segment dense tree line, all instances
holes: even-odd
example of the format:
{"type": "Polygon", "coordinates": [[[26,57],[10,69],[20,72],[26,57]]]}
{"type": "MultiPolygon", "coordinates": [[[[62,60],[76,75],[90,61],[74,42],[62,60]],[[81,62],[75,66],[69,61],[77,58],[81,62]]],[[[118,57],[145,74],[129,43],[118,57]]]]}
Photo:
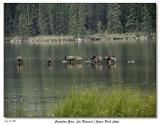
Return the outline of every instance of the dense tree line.
{"type": "Polygon", "coordinates": [[[113,3],[115,4],[107,3],[81,3],[77,4],[71,3],[73,4],[59,3],[54,4],[48,3],[43,3],[38,4],[34,3],[18,3],[20,4],[12,3],[4,3],[4,30],[5,36],[14,36],[19,35],[24,36],[47,35],[78,35],[78,34],[82,35],[98,33],[106,32],[109,33],[115,33],[138,32],[156,32],[156,4],[147,4],[143,3],[135,4],[129,4],[125,3],[123,4],[113,3]]]}

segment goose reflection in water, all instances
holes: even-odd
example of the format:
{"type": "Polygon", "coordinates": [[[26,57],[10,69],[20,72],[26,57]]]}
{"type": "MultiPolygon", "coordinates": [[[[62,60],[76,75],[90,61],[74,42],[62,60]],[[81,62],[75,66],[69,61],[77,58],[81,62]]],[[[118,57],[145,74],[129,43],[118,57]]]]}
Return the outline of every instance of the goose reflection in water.
{"type": "Polygon", "coordinates": [[[82,64],[72,64],[66,63],[65,66],[65,68],[71,70],[69,69],[74,69],[81,70],[82,68],[82,64]]]}
{"type": "Polygon", "coordinates": [[[106,64],[105,63],[104,68],[110,69],[111,68],[116,68],[116,63],[112,63],[108,64],[106,64]]]}
{"type": "Polygon", "coordinates": [[[102,72],[103,67],[102,64],[90,64],[89,67],[91,67],[93,70],[102,72]]]}

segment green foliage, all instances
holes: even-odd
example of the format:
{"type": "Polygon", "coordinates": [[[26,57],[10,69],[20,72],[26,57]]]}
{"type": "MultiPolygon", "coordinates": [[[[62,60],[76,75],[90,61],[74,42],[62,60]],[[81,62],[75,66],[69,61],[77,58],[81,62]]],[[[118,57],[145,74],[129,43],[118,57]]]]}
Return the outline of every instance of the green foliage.
{"type": "Polygon", "coordinates": [[[33,3],[20,3],[16,4],[12,3],[4,3],[4,32],[5,36],[27,35],[51,35],[49,34],[56,35],[84,35],[88,34],[101,33],[105,31],[111,33],[115,33],[138,32],[156,32],[156,4],[146,4],[142,3],[136,4],[120,4],[116,3],[112,4],[108,3],[104,4],[96,3],[77,3],[79,4],[74,3],[70,4],[64,3],[56,3],[52,4],[40,3],[39,4],[33,3]]]}
{"type": "Polygon", "coordinates": [[[108,25],[107,29],[109,33],[117,33],[115,32],[121,33],[122,31],[122,26],[120,20],[119,16],[120,18],[120,5],[118,4],[109,4],[108,10],[109,8],[108,13],[108,25]]]}
{"type": "Polygon", "coordinates": [[[6,37],[7,36],[12,36],[14,28],[13,25],[14,22],[13,21],[15,17],[14,13],[16,12],[15,4],[10,4],[12,5],[8,4],[5,4],[4,6],[5,10],[4,21],[4,27],[5,33],[4,31],[6,37]]]}
{"type": "Polygon", "coordinates": [[[141,92],[141,90],[128,88],[125,89],[121,87],[114,87],[108,88],[104,87],[99,88],[95,87],[97,88],[90,88],[78,91],[74,90],[70,93],[68,97],[63,101],[61,101],[61,104],[57,106],[54,110],[54,115],[57,117],[155,117],[156,115],[156,99],[155,92],[151,91],[149,91],[145,93],[141,92]]]}
{"type": "Polygon", "coordinates": [[[18,26],[19,32],[20,35],[23,36],[28,36],[32,34],[31,27],[31,25],[28,21],[28,20],[25,15],[21,15],[20,17],[19,15],[19,22],[20,22],[18,26]]]}
{"type": "Polygon", "coordinates": [[[46,4],[39,4],[39,21],[38,25],[39,23],[40,32],[43,36],[44,35],[50,34],[50,29],[49,18],[48,9],[48,5],[46,4]]]}
{"type": "Polygon", "coordinates": [[[68,6],[67,6],[64,4],[51,4],[47,5],[49,6],[49,12],[50,22],[50,26],[51,34],[57,35],[66,34],[66,33],[68,30],[68,26],[67,22],[68,18],[68,6]]]}
{"type": "Polygon", "coordinates": [[[145,32],[152,32],[153,31],[152,22],[152,18],[151,18],[147,4],[145,4],[144,7],[144,12],[143,10],[144,14],[142,26],[142,30],[145,32]]]}
{"type": "Polygon", "coordinates": [[[85,15],[86,17],[85,12],[85,5],[84,4],[80,4],[79,6],[78,15],[78,34],[85,35],[87,32],[85,25],[85,15]]]}
{"type": "Polygon", "coordinates": [[[39,30],[38,23],[39,14],[36,13],[39,13],[39,8],[38,10],[39,6],[38,4],[31,4],[30,6],[29,4],[28,10],[29,12],[30,22],[32,30],[32,35],[38,35],[39,34],[39,30]]]}
{"type": "Polygon", "coordinates": [[[97,31],[100,32],[102,31],[102,23],[99,21],[97,24],[97,31]]]}
{"type": "Polygon", "coordinates": [[[127,18],[128,18],[127,25],[126,26],[128,31],[132,32],[136,32],[135,31],[137,27],[138,20],[137,17],[136,4],[132,4],[132,6],[130,6],[130,9],[129,14],[127,18]]]}
{"type": "Polygon", "coordinates": [[[77,35],[78,33],[78,27],[79,29],[78,25],[79,27],[78,22],[78,17],[79,19],[78,14],[78,4],[76,5],[72,4],[69,9],[69,33],[72,35],[77,35]]]}

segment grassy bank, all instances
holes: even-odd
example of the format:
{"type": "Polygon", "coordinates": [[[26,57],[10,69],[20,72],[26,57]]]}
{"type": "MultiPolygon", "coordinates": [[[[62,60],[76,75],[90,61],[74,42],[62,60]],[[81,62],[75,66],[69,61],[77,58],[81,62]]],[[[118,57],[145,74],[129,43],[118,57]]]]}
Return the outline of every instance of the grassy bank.
{"type": "Polygon", "coordinates": [[[86,89],[79,91],[73,90],[69,95],[64,101],[61,101],[61,104],[57,106],[54,110],[54,115],[57,117],[155,117],[156,115],[156,101],[155,92],[149,91],[144,93],[144,91],[142,94],[141,90],[128,88],[124,89],[122,88],[118,88],[114,87],[116,88],[92,88],[86,89]]]}
{"type": "Polygon", "coordinates": [[[39,36],[34,36],[26,37],[26,36],[24,37],[20,36],[6,37],[5,36],[5,41],[9,41],[8,40],[12,43],[19,43],[23,42],[30,43],[39,43],[54,42],[71,42],[75,41],[75,37],[73,36],[68,36],[70,35],[66,36],[58,35],[57,36],[53,35],[37,35],[39,36]]]}
{"type": "Polygon", "coordinates": [[[153,89],[149,91],[143,91],[143,92],[139,89],[123,88],[119,86],[117,87],[99,87],[95,86],[91,88],[84,88],[80,90],[71,90],[67,97],[54,103],[50,100],[50,104],[45,107],[43,112],[37,111],[38,110],[27,109],[32,106],[30,106],[27,101],[21,102],[17,102],[16,107],[15,105],[14,111],[7,111],[7,107],[3,115],[6,117],[156,117],[156,98],[155,91],[153,91],[153,89]]]}
{"type": "Polygon", "coordinates": [[[90,37],[88,38],[94,41],[94,40],[98,40],[111,41],[115,41],[113,40],[119,41],[123,40],[124,41],[128,41],[132,40],[130,41],[144,40],[151,39],[155,40],[156,38],[156,34],[154,33],[150,33],[149,37],[146,33],[140,32],[138,33],[120,33],[122,34],[118,33],[114,33],[110,34],[108,33],[104,33],[98,34],[100,33],[87,36],[90,37]]]}
{"type": "MultiPolygon", "coordinates": [[[[97,34],[87,35],[82,37],[82,40],[87,41],[132,41],[143,40],[147,40],[149,37],[145,34],[147,33],[125,33],[119,34],[115,33],[113,34],[103,33],[99,33],[97,34]]],[[[58,36],[52,35],[40,35],[38,36],[31,36],[27,38],[25,36],[25,38],[18,36],[13,37],[11,38],[7,38],[6,36],[5,40],[6,38],[5,42],[6,41],[10,40],[12,43],[22,42],[24,39],[29,43],[41,43],[52,42],[50,43],[55,42],[74,42],[76,37],[78,36],[71,36],[67,35],[69,36],[57,35],[58,36]]],[[[156,40],[154,39],[156,39],[156,35],[155,33],[151,33],[150,35],[150,39],[156,40]]]]}
{"type": "Polygon", "coordinates": [[[69,42],[67,41],[71,42],[69,41],[74,41],[74,36],[57,36],[53,35],[55,36],[49,35],[41,35],[37,36],[29,37],[28,40],[30,42],[67,42],[65,41],[69,42]]]}

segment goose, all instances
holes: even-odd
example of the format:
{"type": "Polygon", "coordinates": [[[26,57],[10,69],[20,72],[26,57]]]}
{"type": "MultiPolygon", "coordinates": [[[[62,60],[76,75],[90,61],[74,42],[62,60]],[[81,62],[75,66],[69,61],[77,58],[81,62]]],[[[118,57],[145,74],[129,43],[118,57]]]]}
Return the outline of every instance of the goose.
{"type": "Polygon", "coordinates": [[[110,57],[110,58],[112,62],[116,62],[115,54],[112,54],[114,55],[110,57]]]}
{"type": "Polygon", "coordinates": [[[65,56],[65,60],[69,62],[80,62],[82,59],[82,57],[78,56],[65,56]]]}
{"type": "Polygon", "coordinates": [[[74,61],[81,61],[82,59],[82,57],[78,56],[74,56],[74,61]]]}
{"type": "Polygon", "coordinates": [[[92,58],[90,58],[92,63],[94,63],[94,64],[98,62],[98,58],[97,60],[96,56],[92,56],[92,58]]]}
{"type": "Polygon", "coordinates": [[[48,66],[52,66],[53,62],[54,61],[50,58],[52,57],[49,57],[47,62],[48,66]]]}
{"type": "Polygon", "coordinates": [[[97,56],[98,61],[102,61],[102,56],[97,56]]]}
{"type": "Polygon", "coordinates": [[[105,56],[104,59],[106,60],[107,64],[115,64],[116,60],[115,55],[114,53],[112,56],[105,56]]]}
{"type": "Polygon", "coordinates": [[[23,58],[19,56],[17,58],[17,66],[18,70],[20,70],[22,65],[23,65],[24,61],[23,63],[23,58]]]}
{"type": "Polygon", "coordinates": [[[17,62],[18,66],[22,65],[24,62],[23,63],[23,58],[19,56],[17,58],[17,62]]]}
{"type": "Polygon", "coordinates": [[[102,61],[102,56],[96,56],[94,55],[91,59],[92,62],[95,63],[100,63],[98,62],[102,61]]]}
{"type": "Polygon", "coordinates": [[[71,61],[69,62],[74,61],[74,56],[65,56],[65,60],[67,61],[71,61]]]}

